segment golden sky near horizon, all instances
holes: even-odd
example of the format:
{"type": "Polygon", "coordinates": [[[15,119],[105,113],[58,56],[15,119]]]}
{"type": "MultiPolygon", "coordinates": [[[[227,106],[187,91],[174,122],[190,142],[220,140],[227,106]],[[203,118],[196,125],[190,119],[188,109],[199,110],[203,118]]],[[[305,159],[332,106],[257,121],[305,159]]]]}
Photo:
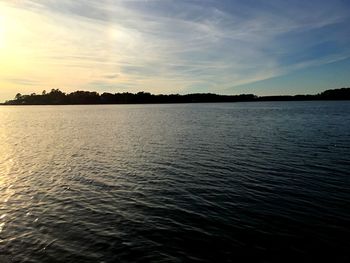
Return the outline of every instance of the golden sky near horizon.
{"type": "MultiPolygon", "coordinates": [[[[87,60],[85,66],[89,68],[88,72],[75,57],[84,53],[78,50],[80,38],[85,38],[84,25],[76,25],[82,27],[81,35],[76,35],[70,27],[59,26],[55,17],[43,16],[30,11],[16,9],[0,2],[0,57],[1,61],[0,68],[0,87],[6,87],[5,93],[11,93],[15,90],[22,93],[40,92],[44,89],[57,88],[77,88],[91,80],[92,83],[99,75],[109,74],[105,67],[101,68],[98,64],[87,60]]],[[[123,81],[120,77],[118,81],[123,81]]]]}
{"type": "MultiPolygon", "coordinates": [[[[13,97],[16,92],[26,94],[34,92],[38,93],[45,89],[59,88],[65,91],[71,91],[79,89],[85,89],[105,91],[114,86],[119,87],[119,91],[138,91],[143,88],[152,87],[152,92],[158,92],[167,87],[169,78],[144,78],[135,74],[121,74],[120,65],[128,64],[125,60],[135,61],[137,58],[136,54],[130,54],[130,49],[134,45],[136,36],[117,25],[113,25],[94,23],[88,20],[78,20],[73,17],[65,17],[52,13],[44,15],[29,10],[16,8],[0,1],[0,87],[2,87],[0,99],[4,98],[8,99],[13,97]],[[129,87],[130,76],[134,77],[132,81],[134,87],[129,87]]],[[[172,85],[182,86],[181,80],[173,80],[172,85]]],[[[137,66],[138,62],[132,64],[137,66]]],[[[139,51],[142,56],[142,50],[139,51]]]]}

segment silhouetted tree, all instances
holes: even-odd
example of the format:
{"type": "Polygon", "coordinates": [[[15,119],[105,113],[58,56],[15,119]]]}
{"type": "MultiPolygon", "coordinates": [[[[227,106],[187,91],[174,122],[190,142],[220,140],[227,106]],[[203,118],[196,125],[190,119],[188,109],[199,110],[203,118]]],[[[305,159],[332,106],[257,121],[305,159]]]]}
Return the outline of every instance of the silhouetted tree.
{"type": "Polygon", "coordinates": [[[163,95],[164,94],[156,95],[142,91],[135,94],[127,92],[123,93],[114,93],[116,94],[106,93],[100,94],[96,92],[82,91],[78,91],[67,94],[57,89],[53,89],[48,93],[44,90],[40,96],[34,93],[28,95],[16,94],[15,99],[7,102],[4,104],[13,105],[34,105],[57,104],[117,104],[140,103],[188,103],[211,102],[229,102],[252,101],[283,101],[306,100],[350,100],[350,88],[341,88],[343,89],[328,90],[316,95],[275,96],[270,96],[258,97],[252,94],[230,95],[222,95],[207,93],[201,93],[182,95],[177,94],[163,95]]]}
{"type": "Polygon", "coordinates": [[[339,89],[327,90],[318,95],[321,99],[341,100],[349,100],[350,98],[350,88],[343,88],[339,89]]]}
{"type": "Polygon", "coordinates": [[[20,100],[22,97],[23,96],[19,93],[17,93],[15,97],[16,100],[20,100]]]}

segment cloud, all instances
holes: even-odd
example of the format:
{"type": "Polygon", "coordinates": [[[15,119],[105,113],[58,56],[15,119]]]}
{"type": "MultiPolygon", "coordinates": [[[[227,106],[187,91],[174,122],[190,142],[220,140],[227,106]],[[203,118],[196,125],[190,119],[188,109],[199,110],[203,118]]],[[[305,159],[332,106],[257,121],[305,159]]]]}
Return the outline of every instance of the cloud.
{"type": "Polygon", "coordinates": [[[171,92],[204,91],[219,92],[235,86],[253,82],[289,73],[296,69],[305,68],[350,56],[350,34],[348,24],[350,20],[348,4],[341,0],[329,1],[241,1],[236,0],[208,1],[160,1],[82,0],[70,1],[66,0],[24,1],[11,2],[12,7],[34,15],[46,25],[38,28],[30,28],[32,35],[41,35],[45,41],[41,43],[39,38],[27,46],[32,50],[36,51],[35,60],[59,69],[57,72],[76,71],[80,73],[69,77],[79,79],[81,85],[92,89],[99,86],[111,90],[118,86],[126,87],[131,90],[151,90],[166,93],[171,92]]]}
{"type": "Polygon", "coordinates": [[[106,79],[116,79],[121,75],[117,74],[108,74],[101,76],[106,79]]]}
{"type": "Polygon", "coordinates": [[[36,80],[24,78],[6,78],[8,79],[4,79],[8,82],[12,83],[26,86],[30,86],[41,85],[41,82],[36,80]]]}

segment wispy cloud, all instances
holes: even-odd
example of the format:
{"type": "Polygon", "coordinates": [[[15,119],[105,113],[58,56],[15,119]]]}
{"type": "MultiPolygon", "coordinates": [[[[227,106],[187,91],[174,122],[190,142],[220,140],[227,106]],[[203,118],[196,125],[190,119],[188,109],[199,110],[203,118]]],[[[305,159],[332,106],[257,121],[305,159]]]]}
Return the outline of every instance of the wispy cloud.
{"type": "MultiPolygon", "coordinates": [[[[199,91],[221,92],[237,85],[249,83],[289,73],[294,70],[313,66],[350,56],[350,11],[349,4],[339,0],[329,1],[322,0],[300,1],[240,1],[236,0],[208,1],[182,0],[184,1],[158,0],[149,1],[95,0],[65,0],[23,1],[1,2],[29,18],[22,37],[22,51],[26,48],[32,51],[30,55],[34,65],[47,67],[69,77],[61,76],[65,81],[56,76],[57,84],[73,88],[77,85],[91,89],[100,86],[112,91],[124,87],[130,91],[145,90],[159,93],[199,91]],[[30,23],[30,18],[36,18],[30,23]]],[[[45,68],[41,68],[36,74],[45,74],[45,68]]]]}
{"type": "Polygon", "coordinates": [[[35,80],[31,79],[21,78],[8,78],[5,80],[11,83],[22,85],[29,86],[41,85],[40,81],[35,80]]]}

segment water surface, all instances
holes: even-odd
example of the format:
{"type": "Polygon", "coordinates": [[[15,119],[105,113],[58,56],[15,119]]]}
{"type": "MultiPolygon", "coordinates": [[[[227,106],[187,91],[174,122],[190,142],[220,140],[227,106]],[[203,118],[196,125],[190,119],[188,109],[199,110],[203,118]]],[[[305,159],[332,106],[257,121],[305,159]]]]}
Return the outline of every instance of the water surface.
{"type": "Polygon", "coordinates": [[[281,102],[202,104],[86,106],[32,106],[0,107],[0,255],[10,258],[14,262],[226,262],[253,260],[257,262],[313,262],[320,258],[334,262],[349,262],[350,227],[350,102],[281,102]]]}

